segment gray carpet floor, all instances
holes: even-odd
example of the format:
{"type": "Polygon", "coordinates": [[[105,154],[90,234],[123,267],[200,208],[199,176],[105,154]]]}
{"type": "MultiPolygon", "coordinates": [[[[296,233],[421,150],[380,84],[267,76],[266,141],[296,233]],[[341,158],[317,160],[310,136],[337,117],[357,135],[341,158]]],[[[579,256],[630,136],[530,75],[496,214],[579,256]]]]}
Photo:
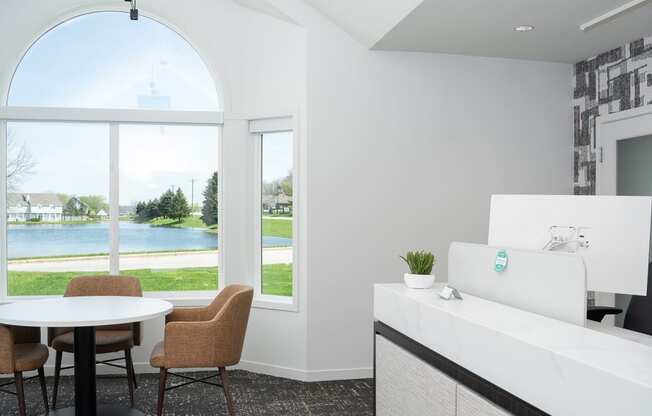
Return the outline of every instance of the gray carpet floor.
{"type": "MultiPolygon", "coordinates": [[[[373,414],[373,380],[363,380],[307,383],[256,374],[240,370],[229,372],[237,416],[280,415],[296,416],[357,415],[364,416],[373,414]]],[[[227,415],[224,394],[220,388],[202,384],[195,384],[166,392],[165,416],[190,416],[227,415]]],[[[98,403],[103,403],[128,406],[128,396],[126,378],[103,376],[97,380],[98,403]]],[[[136,407],[147,415],[155,414],[158,382],[158,374],[143,374],[138,376],[139,388],[135,391],[136,407]]],[[[25,383],[28,411],[28,415],[42,415],[44,411],[39,385],[36,379],[25,383]]],[[[67,407],[73,405],[73,377],[62,377],[60,386],[58,407],[67,407]]],[[[17,415],[15,396],[0,393],[0,415],[5,416],[17,415]]],[[[181,379],[170,377],[167,385],[182,383],[181,379]]],[[[53,380],[48,378],[48,388],[51,401],[53,380]]],[[[193,373],[196,378],[201,373],[193,373]]]]}

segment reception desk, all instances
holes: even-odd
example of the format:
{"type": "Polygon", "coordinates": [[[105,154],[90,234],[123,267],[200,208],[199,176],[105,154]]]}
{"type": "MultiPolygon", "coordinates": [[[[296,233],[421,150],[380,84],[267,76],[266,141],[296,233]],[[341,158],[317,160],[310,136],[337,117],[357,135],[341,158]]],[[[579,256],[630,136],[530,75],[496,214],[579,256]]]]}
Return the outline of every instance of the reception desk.
{"type": "Polygon", "coordinates": [[[652,415],[652,347],[599,330],[571,324],[462,293],[464,300],[443,300],[436,295],[442,287],[426,290],[411,290],[400,284],[383,284],[374,287],[376,408],[376,415],[497,416],[515,415],[522,416],[552,415],[557,416],[652,415]]]}

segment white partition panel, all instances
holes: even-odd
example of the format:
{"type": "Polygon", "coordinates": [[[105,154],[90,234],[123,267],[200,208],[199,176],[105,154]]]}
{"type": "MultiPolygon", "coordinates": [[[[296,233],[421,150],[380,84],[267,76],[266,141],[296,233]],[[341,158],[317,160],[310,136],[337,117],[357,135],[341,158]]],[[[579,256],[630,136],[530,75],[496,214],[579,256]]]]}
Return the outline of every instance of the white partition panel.
{"type": "Polygon", "coordinates": [[[496,272],[494,267],[497,254],[503,249],[484,245],[453,242],[450,247],[449,252],[448,274],[449,284],[462,292],[506,305],[578,325],[584,326],[586,314],[586,274],[583,260],[579,256],[568,254],[506,249],[507,257],[507,267],[501,272],[496,272]]]}
{"type": "Polygon", "coordinates": [[[594,291],[625,294],[646,295],[650,242],[650,228],[652,212],[652,197],[598,196],[507,195],[493,195],[491,202],[491,209],[488,244],[494,246],[500,246],[533,250],[541,250],[550,238],[550,226],[581,228],[589,248],[578,248],[577,254],[583,256],[587,270],[587,288],[594,291]]]}

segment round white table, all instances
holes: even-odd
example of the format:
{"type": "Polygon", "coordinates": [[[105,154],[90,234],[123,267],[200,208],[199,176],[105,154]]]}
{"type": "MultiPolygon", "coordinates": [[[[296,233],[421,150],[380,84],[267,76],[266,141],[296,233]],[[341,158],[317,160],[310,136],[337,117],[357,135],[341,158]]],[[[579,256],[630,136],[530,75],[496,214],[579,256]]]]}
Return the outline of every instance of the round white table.
{"type": "Polygon", "coordinates": [[[95,327],[100,326],[141,322],[169,314],[173,308],[172,304],[163,300],[133,297],[106,297],[71,297],[21,301],[0,306],[0,324],[30,327],[74,327],[75,407],[51,411],[49,416],[143,416],[142,412],[134,409],[111,406],[96,406],[96,380],[95,327]]]}

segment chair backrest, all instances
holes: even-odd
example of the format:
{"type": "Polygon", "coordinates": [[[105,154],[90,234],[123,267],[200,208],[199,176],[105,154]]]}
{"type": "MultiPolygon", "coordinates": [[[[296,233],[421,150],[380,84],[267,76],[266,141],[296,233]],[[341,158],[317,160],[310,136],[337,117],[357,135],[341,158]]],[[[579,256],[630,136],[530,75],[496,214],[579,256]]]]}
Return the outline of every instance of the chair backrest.
{"type": "Polygon", "coordinates": [[[81,276],[72,279],[67,286],[64,296],[67,297],[90,296],[121,296],[142,297],[143,294],[140,282],[137,278],[125,276],[81,276]]]}
{"type": "Polygon", "coordinates": [[[649,264],[648,271],[648,277],[647,296],[632,296],[624,321],[624,328],[645,334],[652,335],[652,296],[650,296],[652,292],[652,263],[649,264]]]}
{"type": "MultiPolygon", "coordinates": [[[[96,296],[114,296],[143,297],[143,292],[139,279],[127,276],[120,276],[82,276],[74,278],[69,282],[63,297],[96,296]]],[[[141,323],[134,323],[132,324],[104,326],[100,329],[109,330],[118,330],[133,329],[134,333],[134,342],[136,346],[141,344],[141,323]]]]}
{"type": "Polygon", "coordinates": [[[10,327],[2,325],[0,325],[0,374],[10,374],[14,372],[15,363],[14,362],[14,357],[13,348],[14,342],[10,327]]]}
{"type": "Polygon", "coordinates": [[[0,374],[9,374],[13,372],[15,364],[14,357],[14,345],[19,344],[40,343],[41,339],[41,333],[40,328],[12,326],[0,325],[0,374]]]}
{"type": "Polygon", "coordinates": [[[213,311],[216,306],[221,306],[214,316],[211,320],[216,322],[220,329],[220,339],[216,341],[216,347],[215,356],[218,357],[218,366],[231,366],[236,364],[240,361],[253,298],[253,288],[245,285],[231,285],[223,289],[207,311],[213,311]]]}

